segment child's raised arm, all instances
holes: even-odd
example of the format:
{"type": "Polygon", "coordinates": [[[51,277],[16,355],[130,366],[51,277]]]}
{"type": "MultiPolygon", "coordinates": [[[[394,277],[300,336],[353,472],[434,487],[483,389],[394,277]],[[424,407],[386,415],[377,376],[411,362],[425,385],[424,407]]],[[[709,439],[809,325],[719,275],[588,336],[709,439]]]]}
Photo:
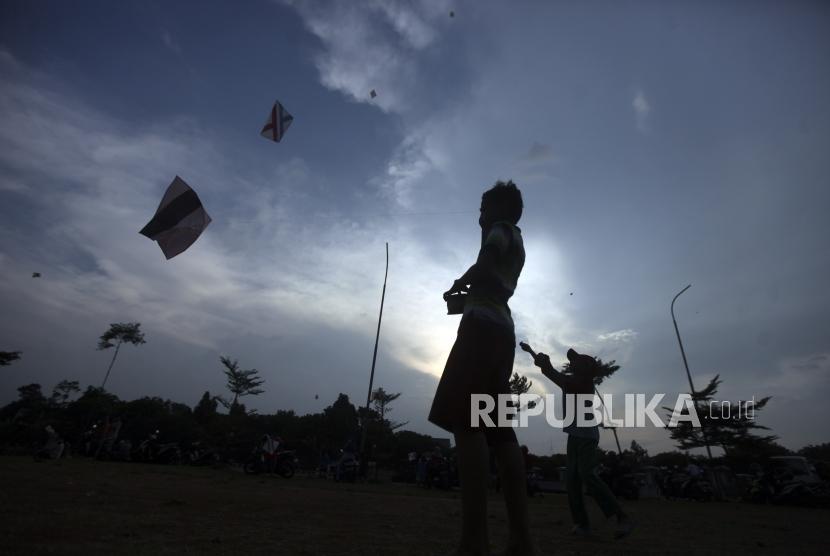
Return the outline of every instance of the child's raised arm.
{"type": "Polygon", "coordinates": [[[543,375],[548,378],[561,388],[570,387],[573,381],[572,378],[558,371],[553,367],[547,354],[541,352],[537,353],[525,342],[520,342],[520,347],[533,356],[535,365],[540,368],[543,375]]]}

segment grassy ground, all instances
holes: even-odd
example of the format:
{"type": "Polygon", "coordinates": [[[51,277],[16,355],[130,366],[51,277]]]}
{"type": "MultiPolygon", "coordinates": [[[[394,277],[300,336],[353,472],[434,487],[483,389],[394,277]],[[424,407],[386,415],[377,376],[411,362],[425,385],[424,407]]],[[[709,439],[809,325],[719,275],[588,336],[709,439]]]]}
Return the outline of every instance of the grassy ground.
{"type": "MultiPolygon", "coordinates": [[[[36,463],[30,458],[0,457],[0,554],[252,554],[321,555],[444,555],[452,549],[460,519],[457,493],[425,491],[407,484],[340,484],[317,479],[246,476],[233,470],[97,462],[81,459],[36,463]]],[[[830,520],[830,511],[727,503],[700,503],[653,500],[626,503],[639,525],[632,538],[613,542],[611,524],[601,519],[595,505],[589,501],[597,531],[595,540],[572,539],[565,495],[548,495],[531,500],[532,529],[545,554],[825,554],[828,546],[826,535],[830,520]]],[[[506,520],[502,502],[495,493],[490,500],[491,543],[496,550],[505,545],[506,520]]]]}

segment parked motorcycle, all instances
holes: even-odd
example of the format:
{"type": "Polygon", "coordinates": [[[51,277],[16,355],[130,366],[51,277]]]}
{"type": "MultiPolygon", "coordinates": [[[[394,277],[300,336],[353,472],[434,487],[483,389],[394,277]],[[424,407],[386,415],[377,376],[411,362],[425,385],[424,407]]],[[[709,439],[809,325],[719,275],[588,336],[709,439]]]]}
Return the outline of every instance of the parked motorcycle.
{"type": "Polygon", "coordinates": [[[272,454],[267,453],[258,446],[253,450],[249,459],[243,466],[244,472],[248,474],[274,473],[288,479],[294,476],[297,465],[297,459],[293,450],[278,450],[272,454]]]}
{"type": "Polygon", "coordinates": [[[675,471],[668,476],[661,486],[663,493],[667,498],[682,499],[690,499],[698,501],[708,501],[713,499],[714,495],[713,489],[711,483],[702,476],[694,477],[682,471],[675,471]]]}
{"type": "Polygon", "coordinates": [[[159,442],[159,431],[156,430],[140,443],[131,456],[131,460],[149,463],[173,464],[177,465],[182,463],[182,454],[178,443],[173,442],[169,443],[163,443],[159,442]]]}
{"type": "Polygon", "coordinates": [[[200,441],[197,441],[190,444],[184,452],[184,460],[188,463],[195,466],[200,466],[217,465],[221,459],[219,454],[215,449],[200,441]]]}
{"type": "Polygon", "coordinates": [[[59,459],[64,455],[66,448],[66,443],[50,425],[45,428],[47,435],[47,439],[45,443],[34,451],[34,460],[39,461],[46,459],[59,459]]]}

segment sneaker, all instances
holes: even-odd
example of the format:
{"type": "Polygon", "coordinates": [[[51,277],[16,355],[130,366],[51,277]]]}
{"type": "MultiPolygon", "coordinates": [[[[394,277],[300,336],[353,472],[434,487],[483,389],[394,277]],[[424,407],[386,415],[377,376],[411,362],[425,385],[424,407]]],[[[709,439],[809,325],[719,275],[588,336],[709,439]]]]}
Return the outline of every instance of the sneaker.
{"type": "Polygon", "coordinates": [[[625,517],[618,521],[616,526],[614,538],[617,539],[621,539],[631,534],[634,529],[635,525],[633,521],[629,517],[625,517]]]}

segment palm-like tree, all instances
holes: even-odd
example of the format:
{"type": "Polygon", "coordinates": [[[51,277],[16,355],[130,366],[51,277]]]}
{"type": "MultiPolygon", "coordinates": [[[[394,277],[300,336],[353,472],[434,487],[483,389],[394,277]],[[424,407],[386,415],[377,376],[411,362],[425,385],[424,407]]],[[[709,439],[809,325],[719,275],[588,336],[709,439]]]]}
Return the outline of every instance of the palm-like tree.
{"type": "Polygon", "coordinates": [[[12,361],[20,359],[21,352],[17,351],[11,352],[0,351],[0,366],[10,365],[12,361]]]}
{"type": "Polygon", "coordinates": [[[238,398],[243,396],[260,394],[265,391],[259,387],[264,383],[264,379],[260,377],[258,369],[240,369],[237,360],[231,360],[229,357],[221,356],[220,360],[224,367],[223,371],[227,378],[227,387],[234,396],[232,401],[228,403],[219,398],[229,409],[238,409],[238,398]]]}
{"type": "Polygon", "coordinates": [[[103,389],[107,381],[122,343],[129,343],[137,345],[146,343],[144,339],[144,335],[140,330],[140,323],[136,322],[132,323],[112,323],[108,331],[100,337],[98,345],[98,350],[104,350],[115,346],[116,348],[112,359],[110,363],[101,387],[103,389]]]}

